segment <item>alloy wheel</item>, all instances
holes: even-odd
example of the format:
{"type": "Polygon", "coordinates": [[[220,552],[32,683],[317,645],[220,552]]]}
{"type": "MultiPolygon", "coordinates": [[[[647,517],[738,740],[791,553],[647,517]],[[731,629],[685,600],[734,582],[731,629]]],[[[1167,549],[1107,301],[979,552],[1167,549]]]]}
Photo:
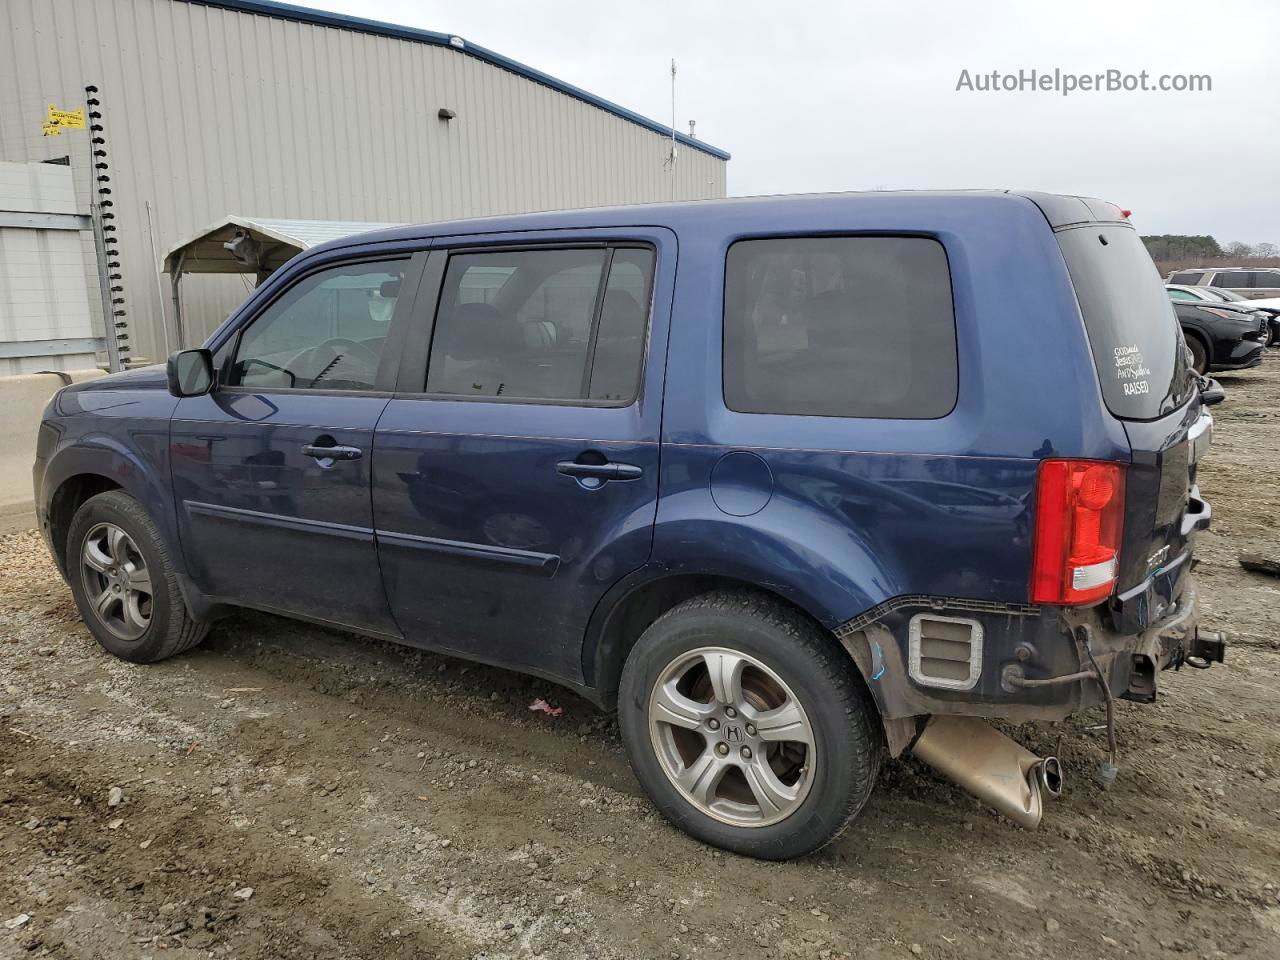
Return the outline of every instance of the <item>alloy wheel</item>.
{"type": "Polygon", "coordinates": [[[813,727],[801,702],[776,672],[754,657],[725,647],[703,647],[687,652],[674,660],[660,673],[651,693],[648,713],[651,742],[665,774],[686,800],[703,813],[732,826],[761,827],[781,821],[796,811],[806,798],[814,778],[815,744],[813,727]]]}
{"type": "Polygon", "coordinates": [[[94,526],[82,541],[81,565],[85,596],[99,622],[117,638],[128,641],[138,640],[150,626],[153,604],[153,589],[150,575],[144,559],[131,537],[120,526],[105,522],[94,526]]]}

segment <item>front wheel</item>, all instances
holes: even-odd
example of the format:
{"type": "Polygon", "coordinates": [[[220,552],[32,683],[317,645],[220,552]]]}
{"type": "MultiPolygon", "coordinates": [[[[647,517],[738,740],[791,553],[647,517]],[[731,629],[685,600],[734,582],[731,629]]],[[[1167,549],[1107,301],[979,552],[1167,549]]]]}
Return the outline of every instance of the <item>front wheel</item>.
{"type": "Polygon", "coordinates": [[[79,507],[71,522],[66,545],[66,566],[70,585],[83,621],[102,647],[119,658],[146,664],[168,658],[196,645],[207,633],[208,625],[194,620],[186,607],[173,566],[155,524],[136,500],[118,489],[92,497],[79,507]]]}
{"type": "Polygon", "coordinates": [[[864,805],[874,785],[883,753],[882,737],[867,694],[852,662],[831,638],[803,616],[771,598],[747,593],[715,593],[692,599],[667,612],[646,630],[627,659],[618,700],[621,730],[631,763],[644,789],[666,818],[698,839],[741,854],[775,861],[809,854],[839,836],[864,805]]]}

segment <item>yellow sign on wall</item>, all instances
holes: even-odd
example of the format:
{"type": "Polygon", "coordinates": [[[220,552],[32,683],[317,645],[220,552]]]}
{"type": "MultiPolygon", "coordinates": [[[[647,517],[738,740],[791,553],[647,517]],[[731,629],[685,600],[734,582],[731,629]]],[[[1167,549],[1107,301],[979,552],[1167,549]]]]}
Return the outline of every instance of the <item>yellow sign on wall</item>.
{"type": "Polygon", "coordinates": [[[42,123],[42,129],[45,136],[57,136],[65,129],[84,129],[86,125],[85,118],[85,112],[83,108],[74,111],[62,110],[51,104],[48,107],[47,119],[42,123]]]}

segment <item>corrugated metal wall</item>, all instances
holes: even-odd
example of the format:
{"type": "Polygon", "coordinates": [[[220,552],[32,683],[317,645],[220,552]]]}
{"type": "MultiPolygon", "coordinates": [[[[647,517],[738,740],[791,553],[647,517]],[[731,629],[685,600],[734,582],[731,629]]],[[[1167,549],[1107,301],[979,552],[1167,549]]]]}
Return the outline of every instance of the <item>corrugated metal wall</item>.
{"type": "Polygon", "coordinates": [[[91,232],[54,224],[77,212],[71,171],[69,167],[53,164],[0,162],[0,211],[16,214],[32,214],[31,225],[17,226],[23,217],[0,218],[0,376],[91,367],[95,364],[90,296],[99,297],[91,232]],[[37,225],[43,221],[52,224],[45,229],[37,225]]]}
{"type": "MultiPolygon", "coordinates": [[[[158,253],[226,214],[349,220],[415,222],[500,213],[671,199],[689,199],[725,196],[725,162],[682,145],[674,177],[663,167],[670,143],[659,134],[580,100],[449,48],[171,0],[0,0],[0,160],[40,160],[71,154],[81,205],[89,203],[88,134],[81,130],[43,138],[40,125],[49,104],[71,109],[81,106],[89,82],[100,88],[134,354],[161,357],[166,349],[160,316],[167,293],[158,289],[145,205],[150,204],[158,253]],[[441,106],[457,111],[452,122],[436,118],[441,106]]],[[[184,285],[184,307],[189,329],[204,335],[245,292],[243,285],[205,280],[184,285]]]]}

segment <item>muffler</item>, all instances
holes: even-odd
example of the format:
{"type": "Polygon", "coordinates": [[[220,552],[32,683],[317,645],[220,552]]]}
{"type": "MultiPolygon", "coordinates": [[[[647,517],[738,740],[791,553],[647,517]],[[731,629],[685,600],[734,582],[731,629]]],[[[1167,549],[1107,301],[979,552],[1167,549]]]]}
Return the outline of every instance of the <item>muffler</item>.
{"type": "Polygon", "coordinates": [[[1044,800],[1059,798],[1063,777],[1056,757],[1040,758],[978,718],[954,716],[932,716],[914,745],[913,753],[954,782],[1022,826],[1035,829],[1041,820],[1044,800]]]}

